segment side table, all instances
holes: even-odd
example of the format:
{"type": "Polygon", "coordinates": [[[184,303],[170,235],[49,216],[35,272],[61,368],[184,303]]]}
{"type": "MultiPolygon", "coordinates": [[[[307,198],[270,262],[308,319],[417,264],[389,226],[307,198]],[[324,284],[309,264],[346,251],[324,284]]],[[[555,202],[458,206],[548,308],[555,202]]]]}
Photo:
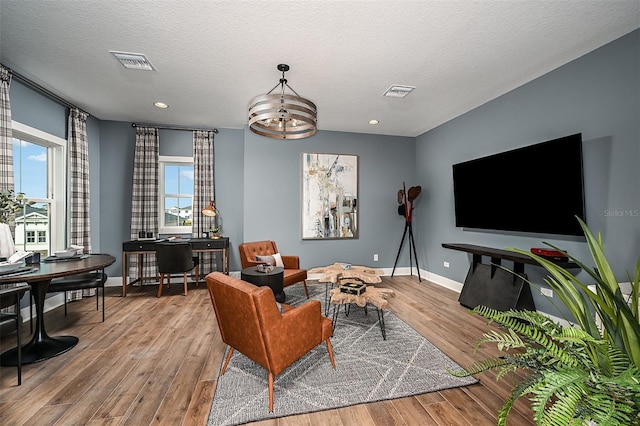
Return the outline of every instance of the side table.
{"type": "Polygon", "coordinates": [[[284,303],[286,298],[283,288],[284,278],[284,268],[280,267],[276,267],[270,272],[259,272],[255,266],[242,269],[241,274],[241,279],[257,286],[267,286],[271,288],[274,294],[276,301],[280,303],[284,303]]]}
{"type": "Polygon", "coordinates": [[[366,291],[359,295],[355,295],[341,292],[339,288],[332,289],[330,292],[331,296],[330,302],[333,306],[333,327],[335,331],[340,305],[345,305],[345,314],[348,315],[348,311],[349,305],[354,303],[365,309],[365,315],[368,303],[372,305],[376,308],[379,323],[383,338],[386,341],[386,331],[385,327],[383,309],[387,308],[389,303],[387,299],[395,297],[395,293],[392,289],[382,288],[377,288],[368,284],[366,291]]]}

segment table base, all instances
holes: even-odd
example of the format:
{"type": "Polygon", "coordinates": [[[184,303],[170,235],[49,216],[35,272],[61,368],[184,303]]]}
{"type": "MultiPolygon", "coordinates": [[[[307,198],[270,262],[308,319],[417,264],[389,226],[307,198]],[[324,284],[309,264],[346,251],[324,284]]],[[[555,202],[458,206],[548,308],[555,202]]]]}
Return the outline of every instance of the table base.
{"type": "MultiPolygon", "coordinates": [[[[384,319],[384,314],[382,309],[380,309],[373,305],[370,305],[375,308],[377,313],[379,325],[382,333],[383,340],[386,340],[386,329],[384,319]]],[[[336,327],[340,304],[333,304],[333,319],[332,317],[333,324],[333,330],[334,332],[336,327]]],[[[345,316],[348,317],[350,309],[351,303],[342,304],[345,308],[345,316]]],[[[366,316],[368,315],[367,308],[368,304],[363,307],[366,316]]]]}
{"type": "MultiPolygon", "coordinates": [[[[68,351],[78,344],[79,338],[72,336],[57,336],[42,340],[33,340],[22,347],[22,364],[28,364],[46,360],[54,357],[68,351]]],[[[0,365],[5,366],[17,366],[17,347],[5,352],[0,355],[0,365]]]]}

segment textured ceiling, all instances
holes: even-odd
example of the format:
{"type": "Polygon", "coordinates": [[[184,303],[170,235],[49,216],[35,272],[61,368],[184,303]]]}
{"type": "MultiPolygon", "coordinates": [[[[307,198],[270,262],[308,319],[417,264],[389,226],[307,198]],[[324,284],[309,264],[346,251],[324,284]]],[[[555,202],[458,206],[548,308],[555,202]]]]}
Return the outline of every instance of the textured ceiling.
{"type": "Polygon", "coordinates": [[[251,97],[268,92],[279,81],[278,63],[290,64],[289,83],[299,94],[314,101],[318,107],[318,128],[324,130],[415,136],[433,128],[640,27],[640,0],[626,1],[555,0],[547,1],[309,1],[101,0],[0,0],[0,62],[29,78],[100,119],[195,127],[241,128],[246,125],[248,103],[251,97]],[[152,72],[125,70],[108,51],[112,50],[145,54],[157,70],[152,72]],[[416,90],[403,99],[382,97],[382,93],[393,83],[415,86],[416,90]],[[153,107],[153,101],[164,101],[171,106],[166,111],[153,107]],[[376,127],[366,124],[374,118],[381,122],[376,127]]]}

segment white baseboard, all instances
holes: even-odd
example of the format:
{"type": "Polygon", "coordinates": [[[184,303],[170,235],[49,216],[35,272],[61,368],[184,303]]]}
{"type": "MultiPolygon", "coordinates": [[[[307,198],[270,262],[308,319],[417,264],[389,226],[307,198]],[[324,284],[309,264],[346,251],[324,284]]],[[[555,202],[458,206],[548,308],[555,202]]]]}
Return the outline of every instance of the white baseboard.
{"type": "Polygon", "coordinates": [[[105,283],[105,287],[122,287],[122,277],[107,277],[107,281],[105,283]]]}
{"type": "Polygon", "coordinates": [[[463,285],[464,284],[456,281],[425,270],[421,270],[421,277],[429,281],[459,293],[461,292],[463,285]]]}

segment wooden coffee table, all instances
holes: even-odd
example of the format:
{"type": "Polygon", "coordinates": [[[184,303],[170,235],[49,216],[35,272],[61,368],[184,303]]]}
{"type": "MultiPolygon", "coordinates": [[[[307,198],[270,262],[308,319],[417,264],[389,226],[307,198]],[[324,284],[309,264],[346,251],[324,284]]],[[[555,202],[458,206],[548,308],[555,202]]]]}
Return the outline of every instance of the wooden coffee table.
{"type": "Polygon", "coordinates": [[[351,279],[368,284],[380,283],[382,280],[380,276],[384,272],[380,269],[372,268],[365,266],[360,266],[343,263],[338,262],[328,266],[312,268],[307,272],[310,274],[322,274],[318,281],[326,284],[325,289],[325,316],[328,316],[329,304],[329,289],[341,282],[346,282],[351,279]],[[350,265],[346,269],[344,265],[350,265]]]}
{"type": "Polygon", "coordinates": [[[389,303],[387,299],[395,297],[395,293],[392,289],[382,288],[378,288],[368,284],[366,290],[359,295],[355,295],[341,292],[339,288],[332,289],[330,292],[331,295],[330,302],[333,307],[333,329],[335,329],[340,306],[345,304],[345,315],[348,316],[350,304],[355,304],[364,308],[367,315],[367,305],[373,305],[376,309],[379,323],[382,334],[384,340],[386,340],[386,331],[385,327],[383,309],[387,308],[389,303]]]}

